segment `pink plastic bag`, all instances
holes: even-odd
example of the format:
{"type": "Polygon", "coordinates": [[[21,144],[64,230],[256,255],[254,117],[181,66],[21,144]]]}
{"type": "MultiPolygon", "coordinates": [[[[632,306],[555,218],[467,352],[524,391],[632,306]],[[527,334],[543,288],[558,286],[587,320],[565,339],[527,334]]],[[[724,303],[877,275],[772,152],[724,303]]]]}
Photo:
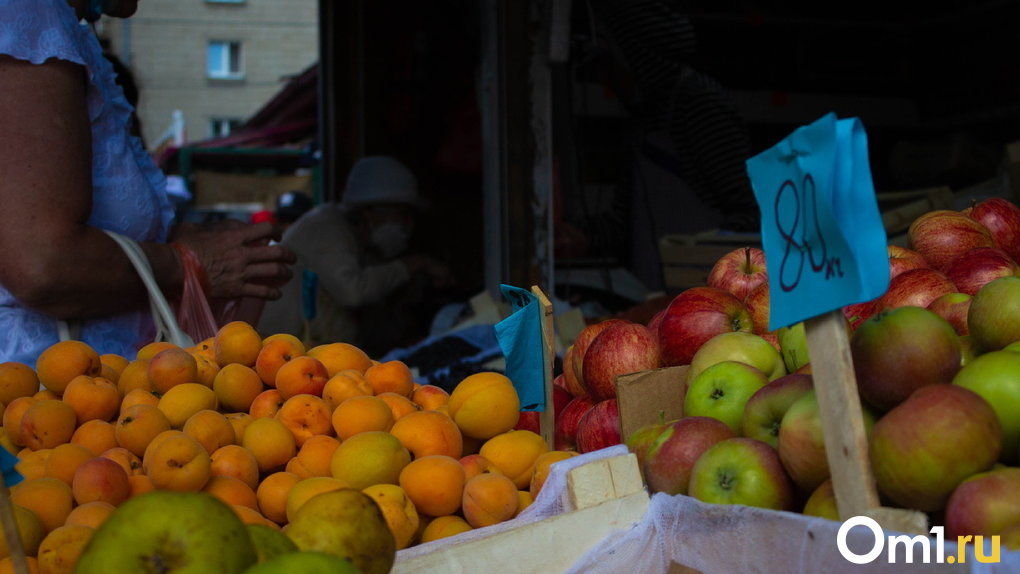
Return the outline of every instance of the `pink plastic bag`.
{"type": "Polygon", "coordinates": [[[194,252],[179,243],[172,243],[180,255],[184,274],[183,287],[180,299],[176,303],[174,310],[181,328],[196,342],[215,336],[220,326],[216,316],[213,312],[207,299],[203,285],[205,281],[205,273],[200,262],[194,252]]]}

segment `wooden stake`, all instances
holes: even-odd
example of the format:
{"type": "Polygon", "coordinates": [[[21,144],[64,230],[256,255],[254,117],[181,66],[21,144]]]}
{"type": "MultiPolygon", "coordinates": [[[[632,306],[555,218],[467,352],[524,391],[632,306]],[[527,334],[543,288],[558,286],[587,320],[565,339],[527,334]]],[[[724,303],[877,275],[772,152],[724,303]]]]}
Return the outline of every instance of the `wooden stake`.
{"type": "Polygon", "coordinates": [[[554,449],[554,426],[553,389],[552,384],[555,347],[552,303],[538,286],[532,286],[531,291],[538,299],[541,306],[542,321],[543,361],[544,365],[543,376],[543,384],[545,400],[545,408],[541,413],[539,422],[541,435],[551,450],[554,449]]]}
{"type": "Polygon", "coordinates": [[[18,533],[17,524],[14,515],[9,491],[3,479],[0,475],[0,523],[2,527],[3,535],[7,545],[14,569],[17,574],[29,574],[28,565],[20,537],[18,533]]]}
{"type": "Polygon", "coordinates": [[[927,535],[927,518],[921,512],[881,507],[869,456],[868,443],[850,350],[846,321],[840,309],[804,321],[815,391],[818,399],[824,436],[824,442],[839,514],[842,520],[865,515],[875,518],[885,529],[927,535]]]}

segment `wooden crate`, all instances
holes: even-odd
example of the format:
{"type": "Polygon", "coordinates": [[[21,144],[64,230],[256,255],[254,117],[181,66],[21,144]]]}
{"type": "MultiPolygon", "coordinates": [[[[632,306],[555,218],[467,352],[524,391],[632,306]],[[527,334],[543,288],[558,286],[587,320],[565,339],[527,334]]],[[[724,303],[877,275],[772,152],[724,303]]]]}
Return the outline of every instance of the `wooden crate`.
{"type": "Polygon", "coordinates": [[[612,533],[630,528],[641,521],[649,505],[649,496],[644,486],[635,455],[629,453],[605,458],[599,458],[571,469],[566,475],[566,494],[572,511],[507,529],[489,527],[492,533],[459,541],[457,536],[441,541],[434,550],[404,558],[406,551],[399,553],[391,574],[407,574],[423,572],[433,574],[498,571],[502,574],[532,574],[566,571],[582,555],[612,533]]]}
{"type": "Polygon", "coordinates": [[[688,288],[706,284],[709,272],[717,260],[734,249],[749,246],[761,247],[761,238],[759,234],[721,232],[717,229],[688,235],[668,235],[661,238],[659,244],[660,257],[663,267],[663,278],[666,289],[672,291],[681,291],[688,288]]]}

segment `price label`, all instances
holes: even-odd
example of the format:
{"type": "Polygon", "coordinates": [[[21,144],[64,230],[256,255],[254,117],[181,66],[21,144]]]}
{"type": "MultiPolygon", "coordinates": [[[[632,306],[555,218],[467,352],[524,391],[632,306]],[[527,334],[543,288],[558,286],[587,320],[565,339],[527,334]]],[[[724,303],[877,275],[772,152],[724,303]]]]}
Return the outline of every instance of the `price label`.
{"type": "Polygon", "coordinates": [[[871,300],[886,292],[889,280],[887,239],[875,196],[868,159],[867,140],[863,126],[857,118],[840,119],[831,113],[806,126],[802,126],[771,148],[747,160],[746,165],[754,192],[761,211],[762,240],[770,286],[770,331],[852,304],[871,300]]]}

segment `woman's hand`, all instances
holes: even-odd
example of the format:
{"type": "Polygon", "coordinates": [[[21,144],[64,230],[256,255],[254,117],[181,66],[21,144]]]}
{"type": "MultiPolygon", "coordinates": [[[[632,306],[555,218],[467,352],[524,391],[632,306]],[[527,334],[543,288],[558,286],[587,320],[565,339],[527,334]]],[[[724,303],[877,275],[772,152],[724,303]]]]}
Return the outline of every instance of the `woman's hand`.
{"type": "Polygon", "coordinates": [[[292,273],[289,267],[296,259],[293,252],[278,244],[270,244],[270,240],[280,238],[279,228],[270,223],[247,224],[238,220],[226,220],[221,222],[206,224],[183,224],[176,229],[172,240],[193,251],[201,263],[207,279],[207,296],[211,298],[231,299],[242,297],[252,297],[262,299],[278,299],[281,295],[280,287],[291,278],[292,273]]]}

